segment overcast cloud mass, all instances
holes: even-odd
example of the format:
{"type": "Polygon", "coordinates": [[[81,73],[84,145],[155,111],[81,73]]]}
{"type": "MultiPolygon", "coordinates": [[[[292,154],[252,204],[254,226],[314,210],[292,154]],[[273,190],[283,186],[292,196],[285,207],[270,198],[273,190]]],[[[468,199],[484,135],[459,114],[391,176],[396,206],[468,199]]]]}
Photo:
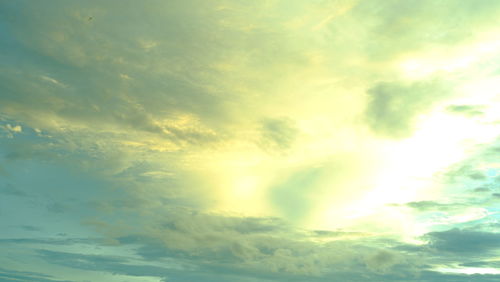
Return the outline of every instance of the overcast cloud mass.
{"type": "Polygon", "coordinates": [[[276,0],[62,1],[17,1],[0,1],[0,281],[122,281],[167,282],[410,281],[500,281],[500,27],[500,0],[276,0]]]}

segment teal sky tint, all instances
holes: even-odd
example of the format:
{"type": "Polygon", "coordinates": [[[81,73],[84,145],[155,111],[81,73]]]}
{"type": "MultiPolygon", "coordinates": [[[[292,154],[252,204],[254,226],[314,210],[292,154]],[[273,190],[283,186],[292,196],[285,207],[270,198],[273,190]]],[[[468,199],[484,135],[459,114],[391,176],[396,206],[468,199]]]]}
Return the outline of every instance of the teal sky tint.
{"type": "Polygon", "coordinates": [[[496,87],[500,81],[500,1],[477,0],[413,1],[394,0],[248,1],[19,1],[0,1],[0,281],[123,281],[140,282],[189,281],[267,282],[282,281],[500,281],[500,95],[496,87]]]}

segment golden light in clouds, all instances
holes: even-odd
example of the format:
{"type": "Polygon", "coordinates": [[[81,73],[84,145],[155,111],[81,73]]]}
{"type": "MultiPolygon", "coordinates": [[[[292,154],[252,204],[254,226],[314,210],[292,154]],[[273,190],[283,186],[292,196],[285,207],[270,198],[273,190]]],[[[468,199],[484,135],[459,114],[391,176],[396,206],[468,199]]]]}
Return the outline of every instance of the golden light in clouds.
{"type": "MultiPolygon", "coordinates": [[[[402,204],[413,201],[437,199],[442,196],[441,184],[436,180],[439,174],[453,164],[462,161],[476,145],[492,142],[496,136],[497,125],[484,122],[484,118],[472,119],[446,112],[446,104],[486,104],[495,105],[495,95],[491,95],[491,88],[496,81],[479,81],[473,80],[460,85],[461,96],[437,105],[428,113],[418,117],[415,131],[411,137],[399,140],[386,140],[370,137],[370,133],[359,128],[343,128],[321,104],[321,100],[315,101],[314,94],[306,103],[288,104],[282,109],[276,108],[276,112],[293,114],[301,135],[290,150],[273,154],[269,154],[243,140],[230,151],[214,151],[206,157],[216,161],[210,164],[211,177],[216,179],[219,202],[210,210],[217,212],[252,216],[259,215],[286,217],[269,198],[275,185],[284,177],[291,177],[289,171],[299,171],[304,164],[325,167],[324,172],[310,183],[302,183],[303,189],[314,191],[303,195],[305,201],[312,201],[314,207],[306,210],[304,217],[294,223],[298,226],[319,229],[330,229],[356,227],[363,223],[366,230],[386,228],[393,228],[409,239],[428,231],[422,226],[407,227],[411,216],[402,214],[395,217],[393,210],[386,208],[390,204],[402,204]],[[337,165],[330,165],[328,160],[341,159],[337,165]],[[485,89],[481,95],[476,94],[478,89],[485,89]],[[474,95],[467,91],[474,87],[474,95]],[[371,224],[365,225],[366,220],[372,220],[371,224]],[[318,111],[310,112],[309,107],[318,111]]],[[[300,91],[313,93],[322,97],[321,88],[315,87],[308,88],[303,86],[300,91]]],[[[353,119],[359,111],[337,113],[340,117],[353,119]]],[[[442,69],[441,61],[429,66],[429,73],[442,69]]],[[[345,99],[345,109],[356,109],[357,105],[345,99]]],[[[259,138],[254,131],[247,136],[250,140],[259,138]]],[[[359,99],[354,95],[349,99],[359,99]]]]}
{"type": "Polygon", "coordinates": [[[484,0],[273,0],[251,1],[226,0],[112,1],[18,1],[0,1],[0,208],[0,258],[0,280],[81,281],[253,281],[498,281],[500,247],[500,163],[498,159],[500,136],[500,1],[484,0]]]}

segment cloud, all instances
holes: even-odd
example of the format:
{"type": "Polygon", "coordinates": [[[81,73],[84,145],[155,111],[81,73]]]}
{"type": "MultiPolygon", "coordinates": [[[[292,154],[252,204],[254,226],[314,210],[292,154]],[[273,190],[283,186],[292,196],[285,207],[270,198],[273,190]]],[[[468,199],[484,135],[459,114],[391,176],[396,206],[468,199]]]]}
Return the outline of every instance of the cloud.
{"type": "Polygon", "coordinates": [[[480,184],[481,187],[491,188],[490,186],[494,185],[496,172],[496,161],[495,157],[497,154],[499,140],[497,136],[492,142],[478,145],[471,152],[466,159],[451,166],[443,173],[444,178],[449,184],[457,185],[461,184],[470,185],[472,180],[475,187],[480,184]]]}
{"type": "Polygon", "coordinates": [[[479,188],[475,188],[474,191],[475,192],[487,192],[492,191],[487,187],[477,187],[479,188]]]}
{"type": "MultiPolygon", "coordinates": [[[[127,0],[119,4],[101,1],[38,3],[4,1],[0,8],[0,59],[2,63],[0,74],[0,174],[6,178],[0,185],[2,216],[7,236],[0,241],[16,259],[5,259],[12,265],[18,260],[31,269],[46,269],[49,274],[71,270],[64,277],[101,273],[118,280],[219,281],[443,281],[492,280],[499,277],[437,273],[438,266],[474,264],[492,259],[497,247],[494,207],[497,202],[498,173],[494,169],[499,149],[478,144],[476,153],[464,149],[469,158],[422,181],[406,165],[390,164],[396,148],[418,128],[420,118],[437,109],[479,119],[482,108],[471,102],[447,101],[463,91],[469,80],[493,79],[480,61],[463,71],[446,70],[413,80],[401,67],[407,59],[450,54],[490,38],[500,22],[500,5],[494,1],[294,1],[264,1],[257,3],[230,1],[153,1],[139,5],[127,0]],[[376,201],[401,197],[398,213],[376,205],[376,201]],[[428,181],[430,189],[414,190],[398,183],[406,176],[416,183],[428,181]],[[387,184],[397,187],[386,193],[369,193],[387,184]],[[419,245],[404,244],[401,240],[427,240],[419,245]],[[414,239],[415,233],[428,235],[414,239]]],[[[57,278],[4,270],[5,279],[57,278]]],[[[94,280],[110,281],[100,276],[94,280]]]]}
{"type": "Polygon", "coordinates": [[[12,132],[18,133],[22,132],[22,127],[19,125],[13,126],[9,124],[7,124],[6,127],[6,129],[12,132]]]}
{"type": "MultiPolygon", "coordinates": [[[[293,274],[311,276],[317,276],[328,272],[329,267],[347,258],[355,259],[356,254],[338,243],[325,244],[320,246],[309,240],[299,232],[289,227],[282,221],[220,216],[215,215],[193,214],[189,215],[173,214],[177,219],[168,221],[154,226],[148,225],[142,228],[148,231],[130,230],[121,235],[115,234],[112,239],[122,244],[138,244],[142,245],[136,252],[147,260],[157,260],[161,258],[190,258],[194,261],[203,260],[208,268],[218,266],[227,270],[236,267],[242,270],[250,271],[272,277],[273,273],[293,274]],[[129,236],[125,234],[138,234],[135,236],[129,236]]],[[[117,230],[107,224],[101,227],[111,230],[117,230]]]]}
{"type": "Polygon", "coordinates": [[[434,79],[435,80],[422,81],[409,83],[407,82],[382,82],[372,87],[367,91],[368,97],[368,104],[364,114],[368,125],[375,133],[384,137],[395,138],[402,138],[409,137],[412,133],[415,121],[418,116],[432,109],[432,106],[441,100],[450,95],[450,89],[441,81],[434,79]]]}
{"type": "Polygon", "coordinates": [[[97,255],[88,255],[73,253],[61,252],[46,250],[39,250],[38,253],[43,259],[51,263],[76,269],[111,272],[111,273],[135,276],[139,276],[168,277],[169,273],[169,267],[162,267],[147,265],[136,265],[129,263],[125,258],[97,255]]]}
{"type": "Polygon", "coordinates": [[[471,262],[460,264],[461,266],[470,267],[491,267],[496,268],[500,267],[500,262],[498,261],[473,261],[475,262],[471,262]]]}
{"type": "Polygon", "coordinates": [[[476,171],[468,175],[468,177],[472,179],[473,180],[483,180],[487,178],[482,172],[476,171]]]}
{"type": "Polygon", "coordinates": [[[430,242],[430,246],[439,251],[449,252],[457,254],[467,254],[471,256],[486,256],[496,252],[500,245],[500,237],[498,233],[494,232],[490,232],[476,231],[464,229],[458,229],[456,228],[445,231],[437,232],[431,232],[426,235],[430,242]]]}
{"type": "MultiPolygon", "coordinates": [[[[315,233],[306,232],[278,219],[250,218],[198,213],[184,213],[177,210],[169,214],[152,212],[147,222],[142,221],[133,229],[131,224],[125,225],[106,222],[87,223],[99,228],[102,234],[108,234],[108,241],[117,246],[138,246],[135,253],[147,261],[153,262],[165,259],[177,261],[187,261],[199,267],[207,273],[231,273],[236,270],[234,274],[274,281],[345,281],[337,275],[343,271],[349,271],[350,281],[357,281],[352,277],[378,277],[377,275],[391,275],[398,272],[404,276],[414,276],[419,270],[413,268],[417,260],[414,253],[407,254],[389,246],[397,246],[399,242],[389,237],[379,236],[375,234],[362,234],[347,232],[319,232],[320,236],[315,233]],[[380,249],[373,248],[380,245],[380,249]]],[[[137,220],[129,217],[129,223],[137,220]]]]}
{"type": "Polygon", "coordinates": [[[481,115],[484,113],[481,111],[484,107],[480,105],[452,105],[447,107],[448,111],[453,113],[460,114],[471,117],[481,115]]]}
{"type": "Polygon", "coordinates": [[[14,126],[8,123],[4,124],[6,125],[0,125],[0,129],[2,129],[2,131],[6,132],[6,136],[9,138],[13,138],[15,134],[21,133],[22,132],[22,128],[20,125],[16,125],[14,126]]]}
{"type": "Polygon", "coordinates": [[[386,251],[380,250],[382,251],[377,251],[377,252],[366,257],[365,262],[368,268],[374,271],[383,273],[388,271],[389,267],[390,268],[396,264],[401,263],[401,258],[393,252],[386,251]]]}
{"type": "Polygon", "coordinates": [[[93,238],[15,238],[13,239],[0,239],[0,243],[5,244],[13,244],[26,245],[31,244],[36,245],[40,244],[45,245],[64,245],[87,244],[94,244],[100,240],[93,238]]]}
{"type": "Polygon", "coordinates": [[[451,0],[444,1],[437,3],[433,1],[412,1],[403,2],[395,1],[380,1],[360,2],[353,11],[357,17],[366,16],[363,20],[359,18],[369,31],[364,39],[365,49],[372,59],[379,60],[385,60],[410,53],[423,50],[444,48],[472,40],[479,30],[490,27],[491,22],[497,22],[500,9],[499,4],[488,0],[455,2],[451,0]],[[374,44],[367,43],[374,42],[374,44]]]}
{"type": "MultiPolygon", "coordinates": [[[[122,48],[121,46],[133,44],[134,39],[117,40],[116,34],[116,20],[120,15],[105,12],[113,6],[105,5],[95,9],[92,5],[73,5],[67,4],[55,7],[42,5],[36,9],[17,9],[9,5],[4,8],[15,14],[29,15],[40,11],[40,18],[33,17],[22,24],[9,25],[11,34],[20,35],[19,40],[12,41],[19,45],[18,50],[8,49],[12,56],[20,57],[27,55],[35,61],[17,70],[11,68],[0,76],[3,86],[2,111],[13,118],[43,129],[57,130],[84,127],[94,130],[147,132],[175,142],[200,143],[213,142],[215,133],[205,122],[216,115],[209,114],[212,108],[214,112],[224,102],[184,76],[191,75],[187,69],[194,63],[202,64],[200,57],[188,62],[189,54],[181,55],[183,47],[167,44],[169,51],[155,54],[149,59],[143,57],[141,48],[122,48]],[[142,65],[147,61],[153,62],[163,60],[145,73],[142,65]],[[175,63],[176,67],[169,70],[162,67],[166,61],[179,60],[183,61],[175,63]],[[85,13],[97,14],[92,27],[88,26],[85,13]],[[21,35],[36,28],[40,30],[40,36],[26,37],[21,35]],[[126,72],[136,79],[123,83],[120,74],[126,72]],[[191,122],[177,123],[179,117],[192,116],[191,122]],[[97,47],[95,40],[105,44],[97,47]],[[125,56],[130,61],[121,62],[125,56]],[[58,22],[65,22],[63,28],[58,22]]],[[[136,34],[139,42],[141,37],[168,37],[172,34],[194,36],[195,28],[186,30],[175,23],[166,35],[161,31],[150,30],[148,34],[136,34]]],[[[134,9],[123,9],[124,18],[140,18],[140,14],[134,9]]],[[[176,2],[171,8],[187,15],[186,6],[176,2]]],[[[166,18],[163,14],[156,14],[150,24],[166,18]]],[[[131,29],[120,29],[122,34],[130,34],[131,29]]],[[[196,17],[186,17],[192,21],[198,21],[196,17]]],[[[13,19],[9,16],[4,19],[10,23],[13,19]]],[[[218,117],[226,112],[218,110],[218,117]]],[[[204,71],[209,67],[203,64],[204,71]]]]}
{"type": "Polygon", "coordinates": [[[499,275],[479,274],[465,274],[443,273],[435,271],[426,271],[413,281],[430,281],[434,282],[445,281],[458,281],[456,282],[463,281],[471,281],[489,282],[493,282],[499,279],[500,277],[499,275]]]}
{"type": "Polygon", "coordinates": [[[68,282],[68,280],[60,280],[50,275],[45,275],[45,274],[27,271],[18,271],[1,268],[0,269],[0,279],[7,281],[14,281],[18,280],[23,281],[33,281],[33,282],[37,281],[44,282],[68,282]]]}
{"type": "Polygon", "coordinates": [[[20,228],[27,231],[33,232],[42,231],[42,228],[36,226],[26,225],[22,225],[18,227],[20,228]]]}
{"type": "Polygon", "coordinates": [[[299,131],[293,121],[289,119],[283,118],[281,119],[267,119],[262,121],[261,132],[260,146],[266,151],[270,151],[271,152],[276,150],[283,151],[291,148],[299,134],[299,131]]]}
{"type": "Polygon", "coordinates": [[[404,205],[419,211],[456,211],[468,206],[467,204],[461,203],[441,203],[433,201],[420,201],[416,202],[409,202],[404,205]]]}

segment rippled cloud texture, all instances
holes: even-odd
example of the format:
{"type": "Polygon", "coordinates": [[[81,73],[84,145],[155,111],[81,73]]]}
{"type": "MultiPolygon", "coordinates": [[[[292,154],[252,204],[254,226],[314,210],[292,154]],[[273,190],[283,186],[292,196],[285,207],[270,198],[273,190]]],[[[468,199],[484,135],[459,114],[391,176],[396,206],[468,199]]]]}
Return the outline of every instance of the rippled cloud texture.
{"type": "Polygon", "coordinates": [[[500,281],[500,1],[477,0],[409,1],[384,0],[138,1],[19,1],[0,2],[0,275],[1,281],[456,281],[500,281]]]}

